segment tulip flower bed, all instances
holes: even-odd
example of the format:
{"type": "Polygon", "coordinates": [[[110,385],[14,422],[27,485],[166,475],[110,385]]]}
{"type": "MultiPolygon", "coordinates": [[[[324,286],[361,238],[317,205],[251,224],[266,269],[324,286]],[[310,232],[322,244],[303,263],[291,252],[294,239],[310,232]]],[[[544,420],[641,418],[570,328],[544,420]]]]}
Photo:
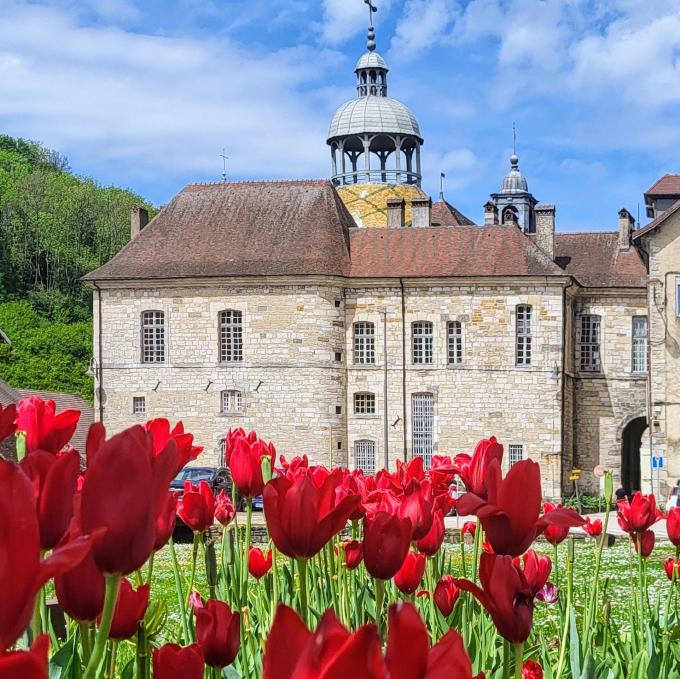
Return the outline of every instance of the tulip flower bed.
{"type": "MultiPolygon", "coordinates": [[[[108,437],[102,425],[94,424],[87,439],[86,470],[81,472],[79,454],[67,447],[79,417],[75,410],[56,414],[54,404],[34,397],[0,411],[0,440],[15,435],[19,464],[0,460],[0,587],[0,679],[85,678],[161,679],[176,678],[352,679],[537,678],[561,679],[680,678],[680,619],[677,604],[680,509],[663,518],[653,496],[637,495],[602,522],[585,520],[572,509],[542,502],[539,465],[529,460],[516,463],[504,477],[501,468],[503,448],[494,438],[481,441],[472,455],[436,456],[427,472],[419,458],[374,476],[310,465],[305,457],[277,458],[274,446],[240,430],[228,432],[226,453],[235,488],[246,501],[246,518],[239,520],[231,497],[212,494],[207,484],[185,486],[182,498],[169,490],[169,481],[202,452],[189,433],[161,418],[108,437]],[[468,490],[458,501],[458,513],[477,516],[477,523],[462,525],[461,537],[469,533],[473,544],[443,545],[445,516],[453,506],[448,487],[457,476],[468,490]],[[262,494],[270,544],[252,545],[252,498],[262,494]],[[606,551],[599,537],[615,519],[630,539],[606,551]],[[65,635],[55,629],[45,600],[54,593],[67,618],[65,635]],[[193,533],[191,545],[175,545],[172,536],[177,514],[193,533]],[[671,546],[656,546],[651,526],[663,519],[671,546]],[[568,530],[581,525],[590,537],[576,545],[568,530]],[[214,522],[223,526],[222,540],[214,538],[214,522]]],[[[611,506],[612,482],[606,475],[605,506],[611,506]]]]}

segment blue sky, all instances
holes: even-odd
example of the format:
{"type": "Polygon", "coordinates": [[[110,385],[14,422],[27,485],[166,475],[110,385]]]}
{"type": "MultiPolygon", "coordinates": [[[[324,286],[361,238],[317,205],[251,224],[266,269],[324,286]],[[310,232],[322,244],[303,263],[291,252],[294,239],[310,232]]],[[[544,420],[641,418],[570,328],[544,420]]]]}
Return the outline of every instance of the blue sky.
{"type": "MultiPolygon", "coordinates": [[[[360,0],[0,0],[0,132],[37,139],[67,155],[75,172],[133,189],[161,205],[186,183],[220,179],[222,146],[228,149],[230,178],[326,177],[331,171],[325,136],[334,109],[354,94],[353,64],[365,47],[367,9],[360,0]]],[[[475,221],[482,220],[482,206],[501,181],[512,149],[512,123],[517,124],[520,164],[537,199],[556,204],[559,230],[615,229],[618,209],[626,205],[635,216],[644,190],[662,173],[680,171],[680,3],[674,0],[377,0],[377,48],[390,64],[390,94],[406,103],[417,115],[425,140],[423,155],[426,191],[437,195],[439,172],[446,172],[446,198],[475,221]]]]}

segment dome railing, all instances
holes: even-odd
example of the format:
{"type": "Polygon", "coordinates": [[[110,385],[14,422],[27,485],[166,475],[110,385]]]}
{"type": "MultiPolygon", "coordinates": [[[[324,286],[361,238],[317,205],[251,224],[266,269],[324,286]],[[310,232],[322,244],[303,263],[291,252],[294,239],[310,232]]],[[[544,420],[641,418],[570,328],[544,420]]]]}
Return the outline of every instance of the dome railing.
{"type": "Polygon", "coordinates": [[[399,170],[393,169],[358,169],[343,173],[339,172],[332,176],[332,183],[337,186],[356,184],[377,183],[408,184],[419,185],[422,178],[420,173],[403,169],[399,170]]]}

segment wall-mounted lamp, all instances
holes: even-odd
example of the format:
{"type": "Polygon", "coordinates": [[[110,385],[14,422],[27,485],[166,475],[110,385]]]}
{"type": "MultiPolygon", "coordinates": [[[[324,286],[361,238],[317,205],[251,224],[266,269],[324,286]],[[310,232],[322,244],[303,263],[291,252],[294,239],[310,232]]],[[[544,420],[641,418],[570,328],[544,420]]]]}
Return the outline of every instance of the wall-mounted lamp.
{"type": "Polygon", "coordinates": [[[85,374],[90,377],[99,378],[99,365],[95,357],[91,357],[88,368],[85,374]]]}
{"type": "Polygon", "coordinates": [[[401,421],[401,417],[399,416],[398,416],[395,421],[391,425],[393,428],[397,426],[397,424],[401,421]]]}
{"type": "Polygon", "coordinates": [[[159,379],[157,383],[153,389],[151,389],[155,392],[157,391],[161,383],[161,382],[159,379]]]}
{"type": "Polygon", "coordinates": [[[552,378],[556,380],[558,379],[560,374],[560,370],[558,365],[556,361],[555,360],[554,365],[552,371],[552,378]]]}
{"type": "Polygon", "coordinates": [[[262,386],[263,382],[264,381],[260,380],[259,381],[257,385],[254,390],[256,392],[258,392],[260,387],[262,386]]]}
{"type": "Polygon", "coordinates": [[[208,380],[208,382],[205,388],[206,393],[207,392],[212,384],[213,384],[213,382],[212,380],[208,380]]]}

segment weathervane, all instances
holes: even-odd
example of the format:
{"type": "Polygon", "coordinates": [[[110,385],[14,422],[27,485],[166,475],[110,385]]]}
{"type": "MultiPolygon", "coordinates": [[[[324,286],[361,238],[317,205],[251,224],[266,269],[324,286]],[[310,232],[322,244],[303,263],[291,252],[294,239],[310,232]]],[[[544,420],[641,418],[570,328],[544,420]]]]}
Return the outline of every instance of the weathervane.
{"type": "Polygon", "coordinates": [[[364,3],[368,6],[369,12],[369,21],[367,45],[367,49],[371,52],[375,50],[376,46],[375,37],[375,32],[373,24],[373,14],[378,11],[378,7],[374,5],[372,0],[364,0],[364,3]]]}
{"type": "Polygon", "coordinates": [[[222,153],[220,156],[223,160],[223,162],[222,181],[226,183],[227,179],[227,163],[228,157],[226,154],[226,149],[224,148],[222,149],[222,153]]]}
{"type": "Polygon", "coordinates": [[[513,122],[513,155],[516,155],[516,129],[514,121],[513,122]]]}

